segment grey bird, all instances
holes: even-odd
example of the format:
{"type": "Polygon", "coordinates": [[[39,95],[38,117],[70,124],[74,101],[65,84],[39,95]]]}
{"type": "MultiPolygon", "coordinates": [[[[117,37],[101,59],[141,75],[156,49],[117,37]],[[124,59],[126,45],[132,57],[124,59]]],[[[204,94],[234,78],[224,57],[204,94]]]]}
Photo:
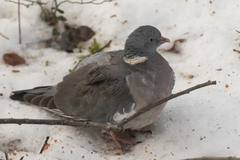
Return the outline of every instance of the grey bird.
{"type": "MultiPolygon", "coordinates": [[[[62,81],[55,86],[48,86],[38,87],[29,90],[13,91],[10,98],[14,100],[26,101],[31,104],[39,106],[53,113],[72,119],[86,121],[90,121],[102,124],[117,124],[124,119],[129,117],[141,109],[153,103],[170,95],[174,85],[174,73],[168,62],[156,51],[157,47],[166,42],[169,42],[169,39],[163,37],[158,29],[152,26],[145,25],[138,28],[131,33],[126,40],[124,50],[97,53],[85,59],[79,64],[78,69],[65,76],[62,81]]],[[[138,130],[154,122],[163,109],[166,104],[165,103],[137,117],[125,125],[124,129],[138,130]]],[[[115,137],[115,133],[113,138],[119,147],[122,147],[118,141],[125,142],[125,141],[115,137]]]]}

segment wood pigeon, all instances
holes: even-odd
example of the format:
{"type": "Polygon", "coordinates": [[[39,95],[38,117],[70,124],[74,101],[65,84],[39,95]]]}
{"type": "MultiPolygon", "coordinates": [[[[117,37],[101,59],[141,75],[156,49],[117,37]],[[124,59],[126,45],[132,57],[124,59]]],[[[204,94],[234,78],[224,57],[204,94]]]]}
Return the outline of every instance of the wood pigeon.
{"type": "MultiPolygon", "coordinates": [[[[48,86],[38,87],[28,90],[13,91],[10,98],[14,100],[26,101],[31,104],[39,106],[53,113],[64,117],[71,118],[75,120],[90,121],[102,124],[117,124],[124,119],[129,117],[141,109],[153,103],[170,95],[174,85],[174,73],[167,61],[155,50],[162,44],[166,42],[170,42],[169,39],[163,37],[158,29],[152,26],[146,25],[138,28],[131,33],[126,40],[124,50],[108,52],[99,52],[85,59],[79,64],[78,69],[65,76],[62,81],[55,86],[48,86]]],[[[166,104],[165,103],[137,117],[125,125],[124,129],[138,130],[154,122],[163,109],[166,104]]],[[[117,138],[118,141],[125,141],[117,138]]],[[[117,140],[114,136],[112,139],[117,140]]]]}

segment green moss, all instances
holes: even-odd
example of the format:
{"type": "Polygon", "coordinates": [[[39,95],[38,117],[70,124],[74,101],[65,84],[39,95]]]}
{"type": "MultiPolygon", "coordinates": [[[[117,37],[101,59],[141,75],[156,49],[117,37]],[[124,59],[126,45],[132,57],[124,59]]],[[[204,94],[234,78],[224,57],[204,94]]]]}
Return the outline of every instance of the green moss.
{"type": "Polygon", "coordinates": [[[82,52],[83,46],[81,44],[78,48],[79,52],[82,52]]]}
{"type": "Polygon", "coordinates": [[[49,61],[47,59],[45,62],[45,66],[49,66],[49,61]]]}
{"type": "Polygon", "coordinates": [[[89,48],[89,52],[92,54],[93,54],[100,50],[100,45],[97,41],[95,37],[93,40],[93,42],[89,48]]]}

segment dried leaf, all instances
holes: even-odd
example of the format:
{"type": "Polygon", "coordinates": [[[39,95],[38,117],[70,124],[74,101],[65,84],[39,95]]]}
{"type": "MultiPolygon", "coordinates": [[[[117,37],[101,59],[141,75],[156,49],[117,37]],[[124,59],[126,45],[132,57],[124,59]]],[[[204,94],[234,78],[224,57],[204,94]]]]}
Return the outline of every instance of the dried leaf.
{"type": "Polygon", "coordinates": [[[48,144],[47,142],[43,150],[43,151],[47,150],[50,146],[49,142],[48,144]]]}
{"type": "Polygon", "coordinates": [[[87,26],[81,26],[77,28],[77,34],[79,35],[77,35],[80,39],[80,41],[86,41],[92,38],[95,34],[95,33],[92,29],[87,26]]]}
{"type": "Polygon", "coordinates": [[[19,56],[18,54],[14,53],[7,53],[3,55],[3,59],[5,63],[13,66],[20,65],[25,63],[25,59],[19,56]]]}
{"type": "Polygon", "coordinates": [[[121,155],[121,151],[119,151],[114,154],[116,155],[121,155]]]}
{"type": "Polygon", "coordinates": [[[21,71],[19,70],[12,70],[13,73],[17,73],[21,71]]]}

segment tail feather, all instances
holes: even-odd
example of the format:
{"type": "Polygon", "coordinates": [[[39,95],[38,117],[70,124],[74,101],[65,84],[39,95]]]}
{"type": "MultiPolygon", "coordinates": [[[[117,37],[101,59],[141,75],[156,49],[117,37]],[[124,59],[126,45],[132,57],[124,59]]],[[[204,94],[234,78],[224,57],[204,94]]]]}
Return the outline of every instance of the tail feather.
{"type": "Polygon", "coordinates": [[[25,101],[24,98],[25,95],[28,94],[38,95],[51,96],[55,94],[56,92],[56,86],[44,86],[40,87],[36,87],[32,89],[24,90],[15,91],[11,92],[14,94],[9,97],[14,100],[25,101]]]}
{"type": "Polygon", "coordinates": [[[57,109],[57,108],[54,102],[54,99],[53,98],[49,100],[51,101],[48,102],[47,108],[52,109],[57,109]]]}
{"type": "Polygon", "coordinates": [[[54,96],[49,96],[42,98],[39,104],[40,106],[44,107],[48,107],[48,104],[51,99],[53,99],[54,96]]]}
{"type": "Polygon", "coordinates": [[[40,106],[40,101],[46,96],[41,95],[40,96],[36,96],[31,100],[31,104],[38,106],[40,106]]]}
{"type": "Polygon", "coordinates": [[[32,99],[36,97],[36,95],[32,94],[24,94],[23,96],[23,100],[28,103],[31,104],[32,99]]]}
{"type": "Polygon", "coordinates": [[[62,117],[73,119],[77,121],[86,121],[86,120],[79,118],[73,115],[67,115],[57,108],[54,102],[54,95],[56,92],[56,86],[47,86],[45,87],[38,87],[31,89],[27,90],[13,91],[13,95],[10,96],[11,99],[20,101],[24,101],[27,103],[31,105],[34,105],[39,107],[54,114],[58,115],[62,117]]]}

